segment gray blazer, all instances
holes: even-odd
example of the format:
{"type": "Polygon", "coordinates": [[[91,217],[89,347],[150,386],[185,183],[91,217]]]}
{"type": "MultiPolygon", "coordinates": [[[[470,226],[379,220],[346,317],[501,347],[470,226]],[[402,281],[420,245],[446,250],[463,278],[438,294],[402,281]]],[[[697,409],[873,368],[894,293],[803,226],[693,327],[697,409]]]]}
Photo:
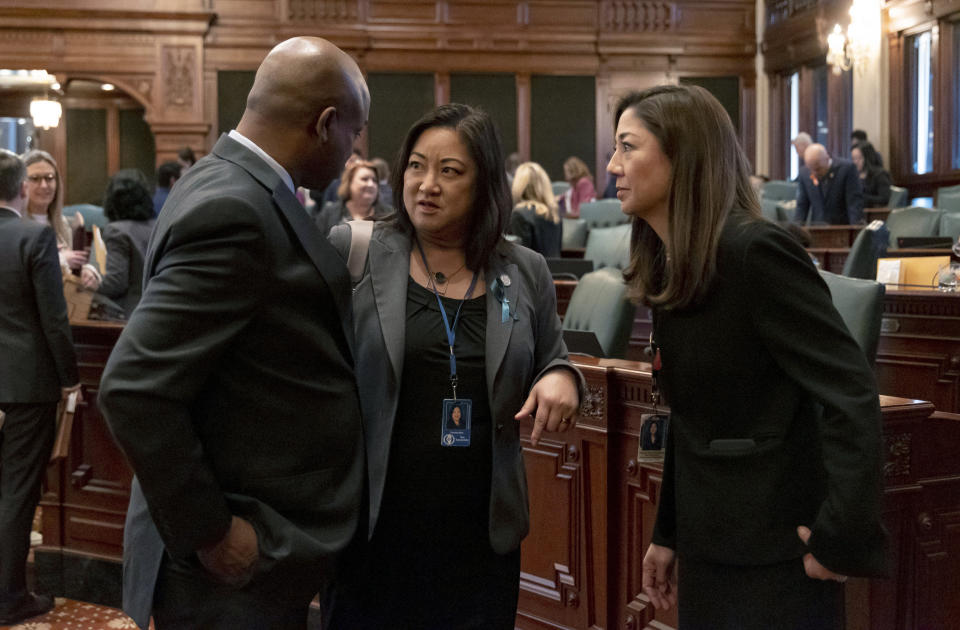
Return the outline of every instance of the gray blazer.
{"type": "MultiPolygon", "coordinates": [[[[485,271],[487,287],[486,370],[489,403],[494,424],[492,478],[490,504],[490,544],[496,552],[505,553],[516,549],[529,530],[528,494],[518,424],[514,419],[534,383],[547,371],[559,366],[574,370],[582,388],[582,377],[567,359],[567,350],[563,342],[553,281],[542,255],[503,240],[494,252],[485,271]],[[491,281],[502,278],[513,316],[502,322],[502,304],[490,289],[491,281]]],[[[370,506],[369,535],[374,531],[383,494],[403,369],[405,339],[407,282],[412,241],[392,220],[375,224],[364,275],[354,289],[353,300],[356,333],[357,365],[367,448],[370,506]]],[[[350,246],[350,225],[335,226],[328,237],[346,261],[350,246]]]]}
{"type": "Polygon", "coordinates": [[[144,258],[150,236],[156,220],[152,218],[145,221],[122,220],[110,222],[103,230],[103,237],[107,251],[106,272],[97,292],[116,301],[123,309],[128,317],[141,299],[143,280],[144,258]]]}

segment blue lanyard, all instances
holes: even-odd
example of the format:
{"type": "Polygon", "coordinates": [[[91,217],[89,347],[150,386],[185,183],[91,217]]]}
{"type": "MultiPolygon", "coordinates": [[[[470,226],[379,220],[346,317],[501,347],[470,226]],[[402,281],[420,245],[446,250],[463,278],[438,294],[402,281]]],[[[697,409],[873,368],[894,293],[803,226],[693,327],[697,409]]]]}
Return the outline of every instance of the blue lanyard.
{"type": "Polygon", "coordinates": [[[450,325],[448,317],[440,296],[432,279],[432,274],[427,264],[425,255],[419,241],[416,242],[426,269],[431,288],[436,298],[443,322],[448,342],[450,366],[450,379],[453,392],[453,398],[457,398],[456,391],[458,380],[456,369],[456,360],[454,348],[456,333],[456,329],[464,303],[470,299],[476,285],[479,276],[479,272],[474,272],[469,288],[457,308],[452,326],[450,325]]]}

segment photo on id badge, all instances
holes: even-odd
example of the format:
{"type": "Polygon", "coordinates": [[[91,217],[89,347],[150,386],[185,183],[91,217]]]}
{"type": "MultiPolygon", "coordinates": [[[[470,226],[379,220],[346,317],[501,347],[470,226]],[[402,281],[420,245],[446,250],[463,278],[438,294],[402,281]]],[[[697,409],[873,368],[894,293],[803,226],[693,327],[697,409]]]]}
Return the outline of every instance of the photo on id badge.
{"type": "Polygon", "coordinates": [[[467,399],[444,399],[443,404],[441,444],[445,446],[470,446],[471,401],[467,399]]]}

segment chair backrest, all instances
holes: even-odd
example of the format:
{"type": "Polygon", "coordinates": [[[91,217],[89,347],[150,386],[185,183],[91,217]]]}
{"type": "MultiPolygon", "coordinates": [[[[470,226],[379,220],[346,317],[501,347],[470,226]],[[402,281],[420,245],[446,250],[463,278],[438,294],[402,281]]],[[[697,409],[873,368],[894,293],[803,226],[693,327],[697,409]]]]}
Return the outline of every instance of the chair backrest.
{"type": "Polygon", "coordinates": [[[890,188],[890,197],[888,203],[888,207],[891,209],[906,207],[908,201],[908,190],[902,187],[891,185],[890,188]]]}
{"type": "Polygon", "coordinates": [[[842,271],[842,276],[872,280],[876,278],[877,259],[885,253],[889,238],[889,232],[882,221],[874,220],[857,235],[851,247],[842,271]]]}
{"type": "Polygon", "coordinates": [[[102,207],[91,204],[72,204],[74,205],[65,206],[62,211],[64,216],[72,216],[79,213],[83,218],[83,224],[87,232],[92,231],[94,224],[102,229],[108,222],[102,207]]]}
{"type": "Polygon", "coordinates": [[[937,195],[936,199],[937,203],[937,207],[941,207],[939,200],[942,195],[960,195],[960,184],[956,185],[939,187],[936,192],[937,195]]]}
{"type": "Polygon", "coordinates": [[[945,212],[956,212],[960,211],[960,192],[955,193],[943,193],[938,196],[937,208],[938,208],[945,212]]]}
{"type": "Polygon", "coordinates": [[[583,275],[573,292],[563,320],[563,330],[588,330],[594,332],[607,357],[618,358],[625,357],[633,324],[635,305],[627,297],[627,289],[619,269],[605,268],[583,275]]]}
{"type": "Polygon", "coordinates": [[[586,222],[581,219],[563,217],[562,220],[562,249],[571,249],[582,248],[586,246],[588,231],[586,222]]]}
{"type": "Polygon", "coordinates": [[[629,222],[630,218],[621,211],[621,202],[617,199],[602,199],[597,201],[581,203],[579,208],[580,218],[587,222],[588,229],[593,230],[599,228],[609,228],[629,222]]]}
{"type": "Polygon", "coordinates": [[[907,208],[892,210],[886,221],[886,225],[890,232],[889,246],[893,248],[897,248],[897,238],[901,236],[936,236],[939,225],[941,211],[937,209],[932,209],[919,206],[912,206],[907,208]]]}
{"type": "Polygon", "coordinates": [[[563,195],[570,187],[569,183],[565,181],[552,181],[551,184],[553,193],[555,197],[559,197],[563,195]]]}
{"type": "Polygon", "coordinates": [[[788,201],[796,198],[797,190],[797,183],[783,180],[771,180],[763,184],[761,191],[761,197],[765,199],[771,199],[781,201],[788,201]]]}
{"type": "Polygon", "coordinates": [[[938,235],[941,236],[948,236],[956,241],[960,236],[960,212],[944,212],[941,217],[938,235]]]}
{"type": "Polygon", "coordinates": [[[630,224],[606,228],[591,229],[588,236],[584,259],[593,261],[595,270],[607,267],[612,267],[619,270],[625,269],[629,265],[630,251],[630,241],[632,229],[630,224]]]}
{"type": "Polygon", "coordinates": [[[841,276],[822,270],[821,275],[829,287],[834,305],[852,335],[866,355],[868,362],[872,365],[875,360],[881,326],[883,299],[885,292],[884,285],[875,281],[841,276]]]}
{"type": "Polygon", "coordinates": [[[775,199],[764,198],[760,199],[761,205],[761,210],[764,217],[772,221],[780,221],[780,201],[775,199]]]}

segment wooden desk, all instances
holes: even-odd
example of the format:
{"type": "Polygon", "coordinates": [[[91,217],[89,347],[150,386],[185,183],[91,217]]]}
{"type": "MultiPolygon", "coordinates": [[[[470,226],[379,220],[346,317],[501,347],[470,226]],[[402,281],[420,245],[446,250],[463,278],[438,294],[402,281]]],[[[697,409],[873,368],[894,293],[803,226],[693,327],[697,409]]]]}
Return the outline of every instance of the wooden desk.
{"type": "MultiPolygon", "coordinates": [[[[531,501],[531,532],[523,545],[521,589],[517,627],[525,629],[600,628],[663,630],[676,627],[675,611],[655,612],[641,589],[641,559],[650,540],[662,481],[662,464],[637,462],[640,415],[651,409],[648,366],[631,361],[578,359],[588,382],[588,395],[581,420],[572,432],[544,438],[536,448],[523,438],[531,501]]],[[[850,579],[846,587],[847,629],[904,630],[951,627],[948,620],[960,618],[960,592],[955,585],[960,570],[960,536],[957,532],[960,497],[960,416],[934,413],[930,403],[882,396],[885,494],[883,519],[891,534],[891,580],[850,579]]],[[[522,435],[530,435],[527,422],[522,435]]]]}
{"type": "MultiPolygon", "coordinates": [[[[650,539],[662,477],[661,464],[636,462],[641,414],[651,409],[649,365],[630,361],[577,358],[588,384],[579,424],[567,434],[547,435],[536,448],[529,443],[530,423],[524,423],[521,434],[530,491],[531,531],[523,546],[521,589],[517,626],[528,630],[605,628],[662,630],[677,626],[675,612],[655,614],[640,589],[642,556],[650,539]]],[[[852,580],[847,584],[848,628],[886,630],[945,628],[960,614],[960,590],[955,588],[960,562],[960,416],[934,413],[930,403],[881,396],[883,410],[886,488],[884,518],[892,536],[892,580],[852,580]]],[[[132,476],[94,403],[102,370],[121,329],[120,325],[92,323],[73,327],[87,399],[77,412],[69,459],[49,467],[42,501],[44,546],[36,551],[38,582],[53,593],[116,605],[119,594],[123,524],[132,476]]]]}
{"type": "Polygon", "coordinates": [[[853,243],[856,237],[863,228],[863,225],[810,225],[805,227],[811,237],[811,248],[849,248],[853,243]]]}
{"type": "MultiPolygon", "coordinates": [[[[806,249],[820,261],[822,269],[838,274],[842,273],[844,264],[849,254],[850,248],[831,248],[812,247],[806,249]]],[[[884,257],[891,258],[897,258],[927,256],[950,256],[952,261],[960,263],[960,258],[949,248],[905,248],[903,249],[888,249],[884,257]]]]}

